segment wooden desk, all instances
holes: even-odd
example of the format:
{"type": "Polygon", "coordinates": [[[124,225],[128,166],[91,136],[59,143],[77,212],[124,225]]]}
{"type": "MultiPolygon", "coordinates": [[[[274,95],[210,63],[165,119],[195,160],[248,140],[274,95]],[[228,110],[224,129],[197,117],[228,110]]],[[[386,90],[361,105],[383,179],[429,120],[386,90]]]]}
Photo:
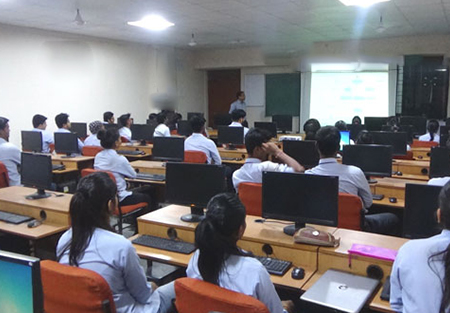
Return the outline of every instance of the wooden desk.
{"type": "Polygon", "coordinates": [[[165,162],[140,160],[138,161],[134,161],[130,162],[131,165],[134,169],[138,169],[140,173],[159,174],[161,174],[165,175],[166,171],[165,162]]]}
{"type": "Polygon", "coordinates": [[[245,161],[245,160],[248,156],[246,149],[240,148],[239,148],[235,150],[226,150],[225,148],[221,147],[218,148],[219,153],[222,158],[224,157],[233,158],[237,158],[241,159],[245,161]]]}
{"type": "Polygon", "coordinates": [[[94,157],[86,156],[68,157],[70,158],[63,157],[63,155],[52,155],[52,163],[55,164],[61,164],[65,165],[66,169],[75,169],[80,170],[86,168],[93,168],[94,161],[94,157]]]}
{"type": "Polygon", "coordinates": [[[411,148],[412,154],[413,152],[413,157],[418,160],[430,160],[430,152],[431,148],[428,148],[423,147],[419,148],[411,148]]]}
{"type": "MultiPolygon", "coordinates": [[[[376,194],[382,194],[386,197],[382,201],[390,197],[395,197],[399,200],[405,200],[405,185],[408,183],[421,184],[425,184],[428,182],[419,180],[401,179],[386,177],[382,178],[376,178],[377,183],[371,186],[371,191],[376,194]]],[[[378,203],[375,200],[374,203],[378,203]]]]}
{"type": "Polygon", "coordinates": [[[429,177],[428,177],[430,166],[430,161],[404,160],[395,160],[393,163],[392,170],[398,172],[396,171],[402,172],[402,176],[393,175],[397,177],[410,179],[427,180],[428,182],[429,177]]]}

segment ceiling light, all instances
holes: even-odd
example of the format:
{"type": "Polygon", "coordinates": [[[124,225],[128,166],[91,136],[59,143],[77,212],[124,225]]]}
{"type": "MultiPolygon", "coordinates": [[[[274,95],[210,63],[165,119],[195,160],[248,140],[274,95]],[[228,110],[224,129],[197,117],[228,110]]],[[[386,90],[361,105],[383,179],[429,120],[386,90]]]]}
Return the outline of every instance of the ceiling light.
{"type": "Polygon", "coordinates": [[[86,23],[81,16],[80,11],[81,10],[77,9],[77,12],[73,22],[74,23],[79,26],[82,26],[86,24],[86,23]]]}
{"type": "Polygon", "coordinates": [[[145,17],[138,21],[130,22],[127,23],[130,25],[140,27],[151,30],[164,30],[174,25],[175,24],[168,21],[162,17],[158,15],[148,15],[150,16],[145,16],[145,17]]]}
{"type": "Polygon", "coordinates": [[[192,36],[190,42],[187,44],[192,47],[193,47],[197,45],[197,43],[194,38],[194,34],[192,32],[192,36]]]}
{"type": "Polygon", "coordinates": [[[389,0],[338,0],[341,2],[345,5],[348,6],[353,6],[368,7],[372,5],[377,3],[391,1],[389,0]]]}

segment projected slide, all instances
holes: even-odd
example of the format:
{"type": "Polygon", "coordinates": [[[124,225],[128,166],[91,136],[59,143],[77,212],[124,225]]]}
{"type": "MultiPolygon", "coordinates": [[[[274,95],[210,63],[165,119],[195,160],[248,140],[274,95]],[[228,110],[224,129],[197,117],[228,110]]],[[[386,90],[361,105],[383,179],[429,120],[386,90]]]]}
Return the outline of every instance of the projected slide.
{"type": "Polygon", "coordinates": [[[17,313],[28,313],[33,312],[33,301],[31,269],[30,267],[12,263],[0,261],[0,312],[17,313]]]}
{"type": "Polygon", "coordinates": [[[388,72],[362,72],[358,73],[312,73],[310,111],[310,117],[318,119],[322,125],[333,125],[336,121],[341,120],[350,123],[353,116],[359,115],[363,121],[365,116],[382,117],[388,116],[389,108],[388,72]]]}

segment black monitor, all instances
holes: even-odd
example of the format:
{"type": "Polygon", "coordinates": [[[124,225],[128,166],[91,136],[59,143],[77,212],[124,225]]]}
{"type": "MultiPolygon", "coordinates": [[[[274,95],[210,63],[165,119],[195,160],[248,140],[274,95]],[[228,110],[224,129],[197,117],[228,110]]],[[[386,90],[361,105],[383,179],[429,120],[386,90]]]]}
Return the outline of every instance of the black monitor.
{"type": "MultiPolygon", "coordinates": [[[[412,125],[401,125],[398,127],[400,132],[405,132],[407,135],[407,144],[411,144],[413,143],[414,135],[414,126],[412,125]]],[[[388,125],[383,125],[381,131],[386,132],[390,132],[392,131],[392,127],[388,125]]]]}
{"type": "Polygon", "coordinates": [[[351,139],[356,142],[357,139],[359,134],[362,130],[365,130],[365,125],[357,124],[347,124],[347,128],[350,133],[350,139],[351,139]]]}
{"type": "Polygon", "coordinates": [[[177,123],[177,131],[178,135],[184,136],[188,137],[189,136],[193,133],[190,122],[187,120],[179,120],[177,123]]]}
{"type": "Polygon", "coordinates": [[[281,133],[285,133],[288,131],[292,131],[292,116],[290,115],[273,115],[272,118],[272,122],[276,123],[277,127],[277,130],[283,132],[281,133]]]}
{"type": "Polygon", "coordinates": [[[215,195],[226,191],[225,172],[225,167],[221,165],[182,163],[167,163],[166,168],[166,201],[170,203],[191,206],[191,214],[182,216],[181,219],[188,222],[197,222],[201,220],[203,214],[203,210],[211,198],[215,195]]]}
{"type": "Polygon", "coordinates": [[[21,157],[21,183],[26,186],[29,187],[37,188],[37,192],[34,194],[25,197],[31,200],[45,198],[50,197],[51,194],[45,193],[45,189],[50,189],[52,182],[52,163],[50,155],[40,154],[26,153],[22,152],[21,157]]]}
{"type": "Polygon", "coordinates": [[[441,230],[437,222],[436,212],[439,206],[438,196],[443,186],[431,186],[423,184],[406,184],[405,193],[405,205],[403,222],[403,236],[412,239],[425,238],[433,236],[441,232],[441,230]]]}
{"type": "Polygon", "coordinates": [[[37,258],[0,250],[0,284],[1,288],[0,299],[0,312],[37,313],[43,313],[43,294],[40,269],[40,260],[37,258]]]}
{"type": "Polygon", "coordinates": [[[86,138],[87,136],[87,125],[86,123],[78,122],[71,122],[71,129],[70,127],[71,132],[76,133],[79,139],[80,138],[86,138]]]}
{"type": "Polygon", "coordinates": [[[262,187],[262,217],[296,222],[294,226],[285,227],[284,232],[289,235],[293,235],[296,229],[304,227],[305,223],[316,224],[330,226],[337,226],[338,220],[338,197],[339,181],[338,177],[332,176],[325,176],[293,173],[263,172],[262,187]]]}
{"type": "Polygon", "coordinates": [[[114,124],[106,123],[108,124],[104,124],[104,126],[106,130],[111,129],[119,129],[119,128],[118,124],[114,124]]]}
{"type": "Polygon", "coordinates": [[[392,175],[392,146],[380,145],[370,145],[362,144],[360,145],[350,145],[344,146],[343,153],[342,163],[348,165],[352,165],[361,169],[371,183],[377,182],[369,180],[370,176],[389,177],[392,175]]]}
{"type": "Polygon", "coordinates": [[[70,157],[71,155],[80,153],[78,147],[78,139],[76,134],[74,133],[54,133],[55,151],[58,153],[62,154],[66,154],[67,157],[70,157]]]}
{"type": "Polygon", "coordinates": [[[271,135],[272,138],[277,138],[277,127],[276,123],[270,122],[255,122],[254,125],[255,128],[264,129],[268,131],[271,135]]]}
{"type": "Polygon", "coordinates": [[[285,153],[293,158],[307,169],[311,168],[318,165],[320,157],[316,144],[316,141],[305,141],[283,140],[283,150],[285,153]]]}
{"type": "Polygon", "coordinates": [[[150,120],[151,119],[146,119],[146,124],[154,125],[156,127],[158,124],[156,119],[150,120]]]}
{"type": "Polygon", "coordinates": [[[406,155],[407,151],[407,145],[408,137],[407,133],[403,132],[385,132],[381,131],[379,132],[375,131],[371,131],[370,133],[372,136],[374,144],[387,145],[391,145],[393,148],[393,156],[400,155],[406,155]]]}
{"type": "Polygon", "coordinates": [[[440,141],[439,145],[442,147],[446,147],[447,146],[447,142],[449,138],[450,130],[450,126],[440,126],[440,132],[439,130],[440,137],[440,141]]]}
{"type": "Polygon", "coordinates": [[[221,146],[221,144],[226,144],[228,145],[227,149],[235,149],[234,145],[240,145],[244,144],[244,127],[221,126],[220,126],[218,128],[218,142],[221,146]]]}
{"type": "Polygon", "coordinates": [[[400,125],[412,125],[414,128],[414,135],[422,135],[426,133],[427,131],[427,120],[425,117],[417,116],[401,116],[400,119],[400,125]]]}
{"type": "Polygon", "coordinates": [[[187,115],[187,120],[189,120],[194,116],[198,116],[204,118],[204,113],[200,112],[188,112],[187,115]]]}
{"type": "Polygon", "coordinates": [[[42,136],[42,132],[38,131],[21,131],[22,143],[22,150],[28,152],[42,152],[42,143],[43,141],[42,136]]]}
{"type": "Polygon", "coordinates": [[[214,115],[214,125],[216,128],[220,126],[226,126],[232,123],[231,114],[227,113],[218,113],[214,115]]]}
{"type": "Polygon", "coordinates": [[[154,137],[153,140],[152,156],[154,160],[172,161],[179,162],[183,162],[184,158],[184,138],[180,137],[154,137]]]}
{"type": "Polygon", "coordinates": [[[364,124],[367,130],[370,131],[379,131],[383,128],[381,127],[386,124],[388,120],[388,117],[365,117],[364,120],[364,124]]]}
{"type": "Polygon", "coordinates": [[[153,134],[156,127],[154,125],[148,124],[132,124],[130,128],[132,135],[131,139],[134,140],[140,141],[141,146],[142,145],[146,145],[147,140],[148,141],[152,141],[153,137],[153,134]]]}
{"type": "Polygon", "coordinates": [[[450,176],[450,149],[445,147],[432,147],[430,155],[430,165],[429,176],[430,178],[450,176]]]}

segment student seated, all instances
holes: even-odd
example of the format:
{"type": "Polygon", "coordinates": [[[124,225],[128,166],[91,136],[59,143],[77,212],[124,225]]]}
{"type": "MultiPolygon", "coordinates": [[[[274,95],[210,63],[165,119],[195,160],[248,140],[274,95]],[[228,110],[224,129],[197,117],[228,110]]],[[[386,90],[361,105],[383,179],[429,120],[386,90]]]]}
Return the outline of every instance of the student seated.
{"type": "Polygon", "coordinates": [[[195,243],[198,248],[190,260],[186,273],[188,277],[200,279],[227,289],[245,294],[253,297],[264,303],[271,313],[283,313],[283,305],[292,310],[293,305],[291,301],[281,302],[268,273],[262,264],[248,253],[240,249],[237,245],[237,241],[242,238],[246,227],[245,219],[246,215],[245,208],[236,195],[228,193],[215,195],[208,203],[206,216],[204,220],[200,222],[195,231],[195,243]]]}
{"type": "Polygon", "coordinates": [[[54,144],[54,140],[53,135],[49,132],[46,131],[47,124],[46,121],[47,117],[44,116],[39,114],[37,114],[33,116],[32,123],[34,128],[33,131],[38,131],[42,133],[42,152],[45,153],[49,153],[50,149],[49,144],[54,144]]]}
{"type": "Polygon", "coordinates": [[[362,123],[362,121],[360,117],[358,116],[354,116],[352,119],[352,124],[355,125],[361,125],[362,123]]]}
{"type": "Polygon", "coordinates": [[[131,242],[124,237],[115,233],[110,225],[110,212],[113,212],[118,204],[115,184],[106,173],[99,172],[87,176],[81,179],[70,203],[71,228],[63,234],[58,243],[56,254],[60,263],[94,271],[101,275],[107,282],[112,292],[117,312],[122,313],[168,312],[171,307],[171,301],[175,296],[173,282],[156,289],[158,286],[148,284],[143,269],[140,264],[138,255],[131,242]]]}
{"type": "Polygon", "coordinates": [[[245,138],[245,143],[248,154],[244,165],[233,173],[232,179],[234,187],[238,192],[238,187],[241,182],[245,182],[262,183],[262,171],[288,172],[303,172],[304,168],[302,165],[279,149],[277,145],[268,141],[271,139],[271,135],[265,130],[254,128],[252,128],[245,138]],[[281,163],[275,163],[271,161],[268,161],[269,155],[277,159],[281,163]]]}
{"type": "Polygon", "coordinates": [[[120,126],[119,132],[120,136],[125,138],[126,140],[131,141],[132,135],[131,129],[130,129],[132,122],[131,117],[130,119],[131,114],[127,113],[129,114],[124,114],[119,117],[118,119],[120,126]]]}
{"type": "Polygon", "coordinates": [[[318,120],[313,118],[311,118],[306,121],[303,126],[303,130],[305,134],[305,136],[304,140],[315,140],[315,136],[317,132],[321,127],[321,126],[318,120]]]}
{"type": "Polygon", "coordinates": [[[437,120],[433,119],[428,122],[427,129],[428,132],[425,134],[419,137],[419,141],[433,141],[439,143],[440,141],[440,137],[437,133],[439,129],[439,123],[437,120]]]}
{"type": "Polygon", "coordinates": [[[0,117],[0,162],[4,163],[5,166],[8,172],[9,180],[9,186],[15,186],[20,185],[20,177],[19,170],[21,162],[21,150],[11,143],[9,141],[10,132],[9,121],[6,117],[0,117]]]}
{"type": "MultiPolygon", "coordinates": [[[[70,128],[71,126],[69,118],[69,115],[65,113],[60,113],[55,117],[55,121],[58,128],[58,130],[54,133],[71,133],[70,128]]],[[[78,146],[79,152],[80,154],[84,145],[82,141],[78,138],[78,146]]]]}
{"type": "Polygon", "coordinates": [[[85,139],[84,144],[86,146],[101,146],[100,140],[98,139],[97,135],[100,130],[104,129],[103,123],[99,121],[94,121],[89,124],[89,130],[91,134],[85,139]]]}
{"type": "Polygon", "coordinates": [[[450,264],[450,185],[448,182],[442,189],[439,195],[439,208],[437,211],[437,220],[444,225],[444,230],[438,235],[424,239],[411,240],[403,245],[399,250],[393,265],[390,280],[390,304],[392,309],[396,312],[416,312],[439,313],[449,312],[450,294],[450,274],[449,272],[450,264]]]}
{"type": "MultiPolygon", "coordinates": [[[[335,123],[335,127],[338,128],[339,131],[348,131],[347,125],[344,120],[340,120],[335,123]]],[[[351,138],[349,141],[349,144],[353,145],[355,144],[353,140],[351,138]]],[[[345,142],[341,141],[340,145],[342,146],[346,144],[345,142]]]]}
{"type": "Polygon", "coordinates": [[[374,142],[372,134],[369,131],[365,130],[361,130],[361,131],[358,135],[357,139],[356,140],[356,144],[373,144],[374,142]]]}
{"type": "Polygon", "coordinates": [[[245,111],[241,109],[233,110],[231,114],[232,122],[229,126],[230,127],[244,127],[244,137],[246,136],[249,130],[248,128],[243,126],[243,124],[245,121],[246,116],[246,112],[245,111]]]}
{"type": "Polygon", "coordinates": [[[104,112],[103,116],[104,124],[114,124],[115,119],[114,116],[113,112],[109,111],[105,112],[104,112]]]}
{"type": "Polygon", "coordinates": [[[222,162],[220,155],[216,146],[214,142],[203,135],[205,128],[205,119],[202,117],[197,115],[193,115],[189,121],[193,132],[192,135],[187,138],[184,143],[184,147],[185,151],[191,150],[196,151],[200,151],[206,154],[208,164],[214,163],[215,164],[221,164],[222,162]]]}
{"type": "Polygon", "coordinates": [[[155,128],[153,136],[156,137],[171,137],[170,130],[168,126],[166,124],[168,121],[167,117],[165,113],[162,112],[157,115],[156,120],[158,124],[159,125],[155,128]]]}

